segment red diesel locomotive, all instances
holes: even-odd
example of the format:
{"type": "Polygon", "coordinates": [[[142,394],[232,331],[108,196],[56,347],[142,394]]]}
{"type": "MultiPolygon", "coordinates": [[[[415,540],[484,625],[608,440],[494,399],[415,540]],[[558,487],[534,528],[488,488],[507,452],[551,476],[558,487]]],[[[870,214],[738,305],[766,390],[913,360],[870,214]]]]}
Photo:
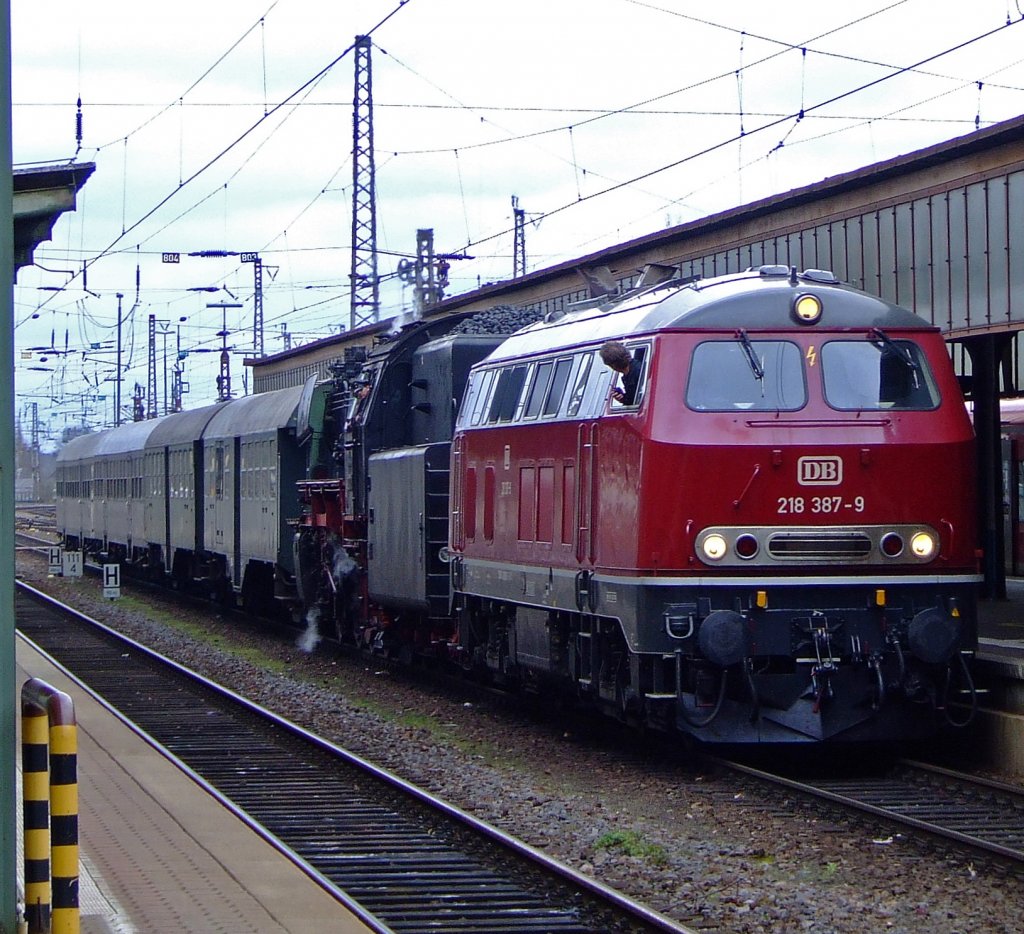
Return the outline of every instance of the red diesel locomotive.
{"type": "Polygon", "coordinates": [[[710,280],[660,282],[528,327],[503,341],[471,374],[452,437],[449,563],[454,620],[445,648],[464,664],[536,691],[559,685],[615,715],[719,743],[865,742],[916,739],[970,719],[974,690],[967,661],[976,643],[977,554],[973,430],[939,329],[904,309],[841,284],[830,272],[767,266],[710,280]],[[631,361],[623,386],[600,352],[611,341],[625,345],[631,361]]]}

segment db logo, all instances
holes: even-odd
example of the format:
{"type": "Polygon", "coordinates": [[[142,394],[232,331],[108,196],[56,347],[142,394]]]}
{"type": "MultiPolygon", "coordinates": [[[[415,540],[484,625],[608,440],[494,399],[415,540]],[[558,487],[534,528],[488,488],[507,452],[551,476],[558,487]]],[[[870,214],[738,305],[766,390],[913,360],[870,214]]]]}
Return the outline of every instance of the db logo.
{"type": "Polygon", "coordinates": [[[836,456],[799,457],[797,464],[797,480],[800,485],[807,486],[839,486],[842,482],[842,459],[836,456]]]}

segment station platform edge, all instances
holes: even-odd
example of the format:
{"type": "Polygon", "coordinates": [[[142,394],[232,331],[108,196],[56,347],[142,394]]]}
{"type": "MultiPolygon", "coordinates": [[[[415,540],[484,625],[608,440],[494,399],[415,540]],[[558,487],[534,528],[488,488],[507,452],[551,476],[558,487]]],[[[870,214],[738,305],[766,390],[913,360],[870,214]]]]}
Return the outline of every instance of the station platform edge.
{"type": "MultiPolygon", "coordinates": [[[[79,905],[82,934],[206,934],[251,932],[255,934],[311,934],[328,930],[337,934],[366,934],[370,928],[99,702],[19,636],[16,648],[17,691],[32,676],[72,696],[77,721],[80,873],[79,905]]],[[[19,797],[18,862],[19,893],[24,891],[19,797]]]]}

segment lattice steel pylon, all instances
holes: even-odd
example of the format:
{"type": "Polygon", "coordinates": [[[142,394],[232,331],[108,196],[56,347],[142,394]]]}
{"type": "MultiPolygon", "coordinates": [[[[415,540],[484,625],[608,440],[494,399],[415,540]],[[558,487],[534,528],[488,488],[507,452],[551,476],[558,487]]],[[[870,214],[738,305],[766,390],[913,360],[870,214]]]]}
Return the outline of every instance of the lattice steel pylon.
{"type": "Polygon", "coordinates": [[[514,218],[514,265],[513,278],[519,278],[526,275],[525,217],[525,209],[519,207],[518,196],[512,195],[512,206],[514,218]]]}
{"type": "Polygon", "coordinates": [[[253,264],[254,280],[254,306],[253,329],[253,352],[255,357],[260,358],[265,355],[264,344],[263,284],[263,267],[262,260],[259,256],[254,254],[251,258],[253,264]]]}
{"type": "Polygon", "coordinates": [[[34,502],[39,502],[41,497],[40,445],[40,428],[38,402],[31,402],[31,433],[30,438],[31,448],[30,452],[32,476],[32,497],[34,502]]]}
{"type": "Polygon", "coordinates": [[[355,85],[353,105],[353,176],[351,266],[351,302],[350,329],[379,321],[379,283],[377,271],[375,167],[374,162],[371,54],[371,40],[369,36],[357,36],[355,44],[355,85]]]}
{"type": "Polygon", "coordinates": [[[427,306],[434,304],[438,299],[435,272],[435,260],[433,236],[433,229],[417,229],[417,255],[415,267],[415,276],[414,299],[417,314],[422,314],[427,306]]]}
{"type": "Polygon", "coordinates": [[[146,419],[156,418],[158,414],[157,381],[156,354],[156,314],[150,314],[148,320],[148,369],[147,374],[148,378],[146,419]]]}

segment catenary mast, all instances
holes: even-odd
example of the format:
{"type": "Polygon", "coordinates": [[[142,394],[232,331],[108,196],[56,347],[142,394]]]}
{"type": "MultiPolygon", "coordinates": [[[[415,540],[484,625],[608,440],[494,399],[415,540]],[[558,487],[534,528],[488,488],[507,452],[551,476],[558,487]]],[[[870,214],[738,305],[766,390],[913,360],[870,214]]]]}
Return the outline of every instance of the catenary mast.
{"type": "Polygon", "coordinates": [[[357,36],[355,46],[355,86],[353,106],[353,173],[351,263],[351,302],[350,329],[375,322],[379,319],[379,284],[377,270],[375,173],[374,159],[371,56],[371,40],[369,36],[357,36]]]}

